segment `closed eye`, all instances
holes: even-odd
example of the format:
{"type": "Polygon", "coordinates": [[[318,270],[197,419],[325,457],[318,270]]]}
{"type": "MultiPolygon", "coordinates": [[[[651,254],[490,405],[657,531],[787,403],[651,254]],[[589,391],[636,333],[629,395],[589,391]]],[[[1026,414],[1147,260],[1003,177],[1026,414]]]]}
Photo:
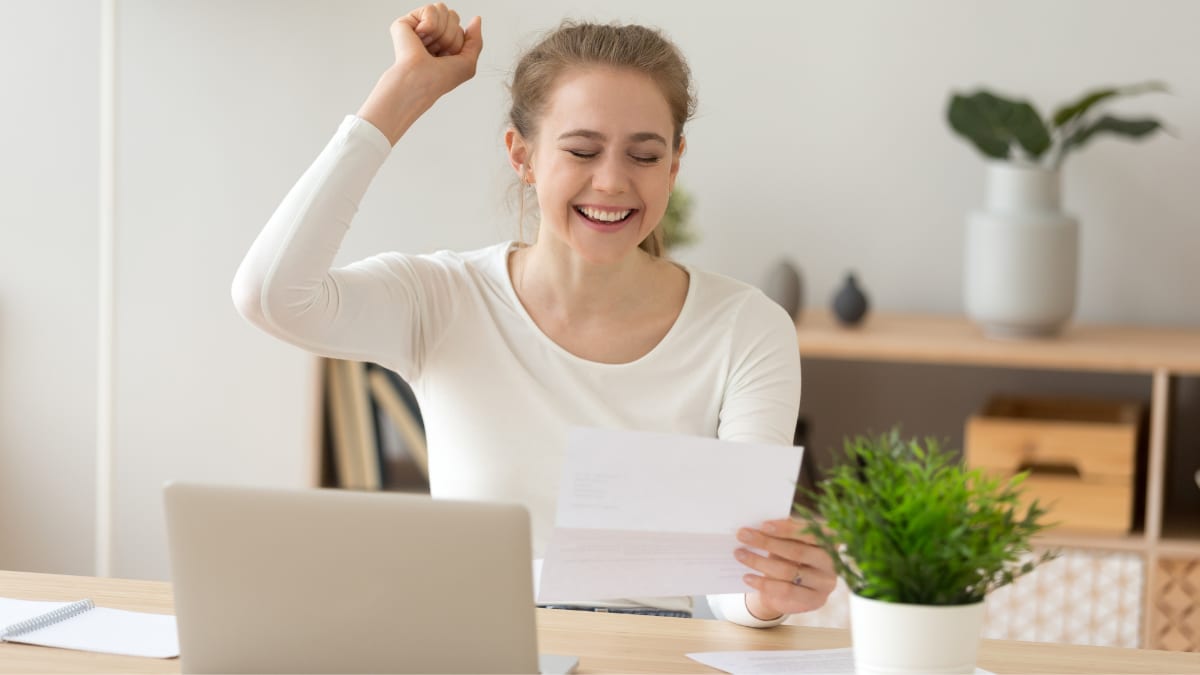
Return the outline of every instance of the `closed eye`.
{"type": "MultiPolygon", "coordinates": [[[[630,154],[630,158],[641,164],[650,165],[656,164],[660,162],[662,157],[658,155],[636,155],[630,154]]],[[[596,152],[592,152],[576,150],[565,150],[572,156],[579,159],[590,159],[595,157],[600,153],[596,152]]]]}

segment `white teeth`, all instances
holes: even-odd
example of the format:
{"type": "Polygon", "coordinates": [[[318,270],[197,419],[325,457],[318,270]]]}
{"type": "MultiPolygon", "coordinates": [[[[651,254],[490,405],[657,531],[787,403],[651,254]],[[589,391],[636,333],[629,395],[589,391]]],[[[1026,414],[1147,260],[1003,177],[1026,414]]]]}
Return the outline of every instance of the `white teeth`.
{"type": "Polygon", "coordinates": [[[606,211],[595,209],[588,207],[578,207],[578,210],[584,215],[594,220],[605,222],[615,222],[620,221],[629,216],[632,210],[616,211],[606,211]]]}

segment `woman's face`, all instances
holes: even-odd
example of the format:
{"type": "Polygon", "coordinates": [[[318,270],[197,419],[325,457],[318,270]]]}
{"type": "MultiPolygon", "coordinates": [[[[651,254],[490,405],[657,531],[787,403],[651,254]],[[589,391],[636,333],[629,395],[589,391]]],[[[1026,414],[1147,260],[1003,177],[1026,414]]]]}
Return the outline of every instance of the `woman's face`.
{"type": "Polygon", "coordinates": [[[671,143],[674,127],[667,101],[652,78],[632,70],[598,67],[566,72],[551,95],[528,159],[541,213],[540,237],[555,237],[591,264],[615,263],[634,251],[661,220],[678,170],[680,152],[674,152],[671,143]]]}

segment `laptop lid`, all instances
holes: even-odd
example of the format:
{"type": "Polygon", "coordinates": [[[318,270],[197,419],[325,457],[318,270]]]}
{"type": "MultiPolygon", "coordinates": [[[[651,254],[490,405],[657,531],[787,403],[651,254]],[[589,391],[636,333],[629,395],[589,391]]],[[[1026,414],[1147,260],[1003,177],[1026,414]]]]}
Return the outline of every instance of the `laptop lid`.
{"type": "Polygon", "coordinates": [[[414,495],[323,490],[291,490],[170,483],[164,491],[171,566],[183,672],[294,673],[343,672],[530,673],[538,670],[528,511],[518,505],[442,500],[414,495]]]}

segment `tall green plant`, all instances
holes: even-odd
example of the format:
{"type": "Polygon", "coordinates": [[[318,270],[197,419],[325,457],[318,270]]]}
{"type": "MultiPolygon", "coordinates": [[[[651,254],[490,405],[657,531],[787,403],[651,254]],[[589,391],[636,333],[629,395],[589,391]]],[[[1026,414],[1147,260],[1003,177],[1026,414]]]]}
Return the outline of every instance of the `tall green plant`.
{"type": "Polygon", "coordinates": [[[1166,91],[1166,86],[1158,82],[1146,82],[1129,86],[1101,88],[1087,93],[1077,100],[1060,106],[1048,120],[1044,120],[1031,103],[1021,100],[1011,100],[984,90],[965,95],[953,94],[948,105],[947,118],[952,129],[970,142],[987,157],[1003,160],[1013,160],[1015,148],[1019,148],[1027,161],[1058,169],[1069,152],[1077,150],[1098,134],[1113,134],[1135,139],[1147,136],[1164,127],[1154,118],[1125,119],[1098,113],[1104,104],[1117,97],[1166,91]]]}
{"type": "Polygon", "coordinates": [[[991,591],[1006,585],[1057,555],[1054,551],[1031,557],[1031,538],[1046,526],[1041,521],[1046,511],[1035,501],[1022,511],[1019,501],[1024,474],[1005,480],[986,477],[977,470],[966,470],[953,453],[943,449],[936,439],[904,440],[895,428],[886,434],[844,440],[844,456],[810,494],[814,507],[797,506],[797,512],[811,521],[808,531],[832,558],[837,572],[858,596],[890,602],[926,605],[956,605],[978,603],[991,591]]]}

